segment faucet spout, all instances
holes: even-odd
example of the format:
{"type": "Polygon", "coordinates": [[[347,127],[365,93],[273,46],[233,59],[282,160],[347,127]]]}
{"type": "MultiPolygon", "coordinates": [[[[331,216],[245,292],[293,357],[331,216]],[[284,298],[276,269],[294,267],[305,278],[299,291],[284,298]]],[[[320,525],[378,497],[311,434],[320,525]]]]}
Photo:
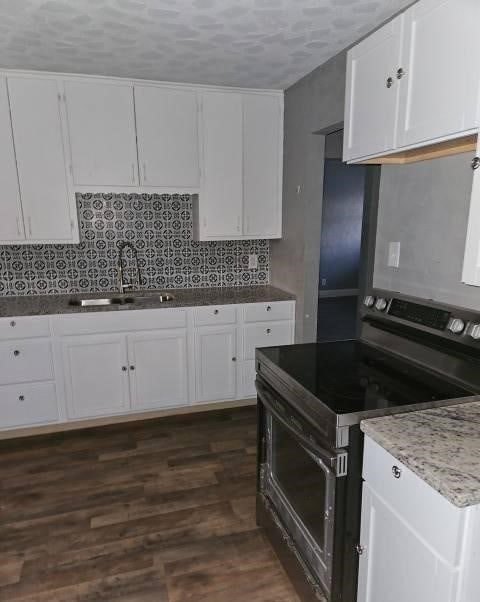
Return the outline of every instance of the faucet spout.
{"type": "Polygon", "coordinates": [[[124,294],[126,290],[133,290],[134,286],[133,282],[125,282],[125,276],[123,264],[123,257],[125,248],[129,248],[133,253],[136,265],[136,273],[137,285],[140,289],[141,281],[140,272],[137,249],[135,247],[131,242],[127,241],[121,241],[118,245],[118,275],[117,279],[118,289],[121,294],[124,294]]]}

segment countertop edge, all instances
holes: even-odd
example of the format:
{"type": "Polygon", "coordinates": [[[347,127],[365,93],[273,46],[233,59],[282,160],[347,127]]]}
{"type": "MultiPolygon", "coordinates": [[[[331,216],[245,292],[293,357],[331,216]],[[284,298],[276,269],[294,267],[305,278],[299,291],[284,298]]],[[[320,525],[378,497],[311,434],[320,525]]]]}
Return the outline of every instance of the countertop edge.
{"type": "MultiPolygon", "coordinates": [[[[387,419],[390,424],[392,420],[402,419],[403,421],[408,420],[408,416],[427,412],[444,411],[445,407],[436,409],[423,410],[384,417],[361,420],[360,427],[363,433],[374,441],[390,454],[402,463],[423,481],[455,506],[461,509],[480,505],[480,485],[475,493],[469,491],[462,493],[455,490],[439,476],[435,474],[425,466],[421,454],[418,454],[418,460],[412,452],[412,447],[407,443],[403,445],[398,441],[393,441],[389,435],[379,431],[379,424],[384,425],[387,419]]],[[[464,403],[449,407],[467,406],[474,403],[479,404],[480,396],[473,396],[466,399],[464,403]]],[[[399,431],[404,429],[399,425],[399,431]]],[[[462,473],[458,471],[460,478],[462,473]]]]}
{"type": "Polygon", "coordinates": [[[190,289],[174,289],[144,290],[138,292],[143,295],[152,296],[152,299],[133,304],[87,307],[69,306],[68,301],[73,298],[96,298],[106,296],[118,296],[115,291],[82,294],[76,293],[57,295],[6,296],[0,297],[0,319],[16,317],[90,314],[94,313],[156,309],[183,308],[222,305],[277,302],[286,301],[296,301],[296,296],[288,292],[271,285],[261,285],[250,287],[237,287],[190,289]],[[155,302],[154,297],[161,292],[167,292],[177,296],[174,301],[166,303],[155,302]]]}

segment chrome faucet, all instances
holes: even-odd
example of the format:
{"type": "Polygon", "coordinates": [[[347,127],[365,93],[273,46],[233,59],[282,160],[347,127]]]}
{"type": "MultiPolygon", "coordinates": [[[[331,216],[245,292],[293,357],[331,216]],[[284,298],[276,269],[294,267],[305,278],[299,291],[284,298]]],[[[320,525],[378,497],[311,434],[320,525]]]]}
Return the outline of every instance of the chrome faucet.
{"type": "Polygon", "coordinates": [[[136,263],[137,283],[139,289],[141,284],[139,263],[137,250],[133,244],[127,241],[121,241],[118,246],[118,288],[120,293],[124,294],[126,290],[132,290],[134,287],[133,282],[125,283],[124,278],[123,257],[125,247],[131,248],[136,263]]]}

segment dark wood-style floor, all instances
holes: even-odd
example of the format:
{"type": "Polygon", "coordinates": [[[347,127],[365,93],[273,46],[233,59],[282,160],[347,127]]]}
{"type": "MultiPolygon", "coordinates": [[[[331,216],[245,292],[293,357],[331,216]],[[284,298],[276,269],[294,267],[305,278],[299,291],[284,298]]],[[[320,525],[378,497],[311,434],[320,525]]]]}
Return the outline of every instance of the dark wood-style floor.
{"type": "Polygon", "coordinates": [[[256,526],[254,515],[256,432],[254,407],[140,422],[0,443],[0,601],[24,600],[43,602],[111,601],[120,602],[299,602],[265,536],[256,526]]]}

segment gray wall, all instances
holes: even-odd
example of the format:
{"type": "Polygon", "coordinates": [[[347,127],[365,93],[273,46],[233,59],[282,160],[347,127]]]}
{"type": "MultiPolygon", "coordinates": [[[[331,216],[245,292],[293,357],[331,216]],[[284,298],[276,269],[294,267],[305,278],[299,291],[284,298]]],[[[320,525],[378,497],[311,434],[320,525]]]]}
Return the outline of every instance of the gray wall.
{"type": "Polygon", "coordinates": [[[308,342],[316,340],[316,325],[322,204],[325,137],[317,133],[336,130],[343,120],[345,84],[346,52],[341,52],[288,89],[285,94],[284,186],[283,197],[283,239],[271,243],[271,283],[297,295],[296,340],[300,342],[308,342]]]}
{"type": "Polygon", "coordinates": [[[461,277],[467,222],[472,182],[471,153],[402,166],[383,166],[380,187],[377,239],[375,257],[374,286],[385,289],[475,309],[480,309],[480,288],[461,284],[461,277]],[[387,267],[389,242],[401,242],[400,265],[399,269],[387,267]]]}

